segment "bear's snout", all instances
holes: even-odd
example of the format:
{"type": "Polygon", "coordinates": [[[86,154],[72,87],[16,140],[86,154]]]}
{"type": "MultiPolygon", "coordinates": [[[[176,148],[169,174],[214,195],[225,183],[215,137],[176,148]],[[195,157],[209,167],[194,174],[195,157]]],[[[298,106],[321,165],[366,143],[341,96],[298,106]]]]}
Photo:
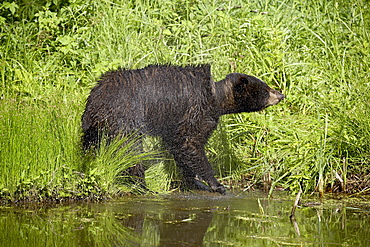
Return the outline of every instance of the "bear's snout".
{"type": "Polygon", "coordinates": [[[271,89],[269,93],[269,99],[268,97],[267,103],[265,107],[266,107],[278,104],[281,100],[283,100],[285,96],[281,93],[275,90],[271,89]]]}

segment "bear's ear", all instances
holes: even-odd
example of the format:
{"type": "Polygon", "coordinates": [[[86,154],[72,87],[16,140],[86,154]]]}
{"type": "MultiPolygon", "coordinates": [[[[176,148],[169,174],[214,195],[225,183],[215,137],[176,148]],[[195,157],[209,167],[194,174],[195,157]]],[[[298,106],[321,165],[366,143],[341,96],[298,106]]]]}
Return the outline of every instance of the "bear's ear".
{"type": "Polygon", "coordinates": [[[237,81],[234,85],[234,91],[233,89],[234,94],[237,93],[235,94],[243,95],[245,94],[247,90],[247,86],[249,82],[247,78],[245,77],[239,77],[237,81]]]}

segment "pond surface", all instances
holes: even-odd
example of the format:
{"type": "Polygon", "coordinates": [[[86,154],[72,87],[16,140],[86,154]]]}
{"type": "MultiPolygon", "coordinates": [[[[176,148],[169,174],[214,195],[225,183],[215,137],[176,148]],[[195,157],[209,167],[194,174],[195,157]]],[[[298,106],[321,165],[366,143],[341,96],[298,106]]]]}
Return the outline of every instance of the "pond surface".
{"type": "Polygon", "coordinates": [[[163,196],[150,196],[128,197],[103,203],[76,204],[65,206],[60,205],[55,207],[28,209],[17,207],[0,207],[0,246],[65,246],[69,247],[74,246],[304,246],[370,246],[370,201],[362,201],[357,207],[339,200],[324,202],[320,205],[310,206],[304,206],[297,208],[295,216],[296,221],[292,223],[289,216],[294,202],[294,198],[281,195],[268,199],[264,194],[248,193],[234,195],[230,193],[226,196],[222,196],[209,193],[198,193],[194,194],[174,194],[163,196]]]}

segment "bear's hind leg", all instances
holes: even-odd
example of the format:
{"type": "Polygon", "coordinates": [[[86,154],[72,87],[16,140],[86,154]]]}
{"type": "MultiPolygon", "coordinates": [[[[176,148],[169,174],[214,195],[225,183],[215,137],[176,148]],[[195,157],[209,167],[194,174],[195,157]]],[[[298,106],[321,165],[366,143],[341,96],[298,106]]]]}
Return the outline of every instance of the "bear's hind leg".
{"type": "MultiPolygon", "coordinates": [[[[135,166],[130,167],[123,172],[123,177],[125,177],[125,181],[134,185],[134,188],[133,186],[135,192],[141,194],[149,191],[146,184],[145,177],[145,166],[143,162],[139,162],[134,165],[135,166]]],[[[132,144],[127,144],[132,146],[129,148],[134,150],[134,155],[136,154],[140,154],[144,152],[143,147],[142,139],[140,137],[132,136],[133,137],[129,137],[128,142],[134,141],[134,143],[132,144]]],[[[126,142],[122,145],[126,145],[127,143],[126,142]]]]}
{"type": "Polygon", "coordinates": [[[145,168],[143,164],[140,163],[127,169],[127,172],[130,178],[130,182],[134,184],[138,193],[144,193],[148,191],[149,191],[146,185],[145,178],[145,168]]]}

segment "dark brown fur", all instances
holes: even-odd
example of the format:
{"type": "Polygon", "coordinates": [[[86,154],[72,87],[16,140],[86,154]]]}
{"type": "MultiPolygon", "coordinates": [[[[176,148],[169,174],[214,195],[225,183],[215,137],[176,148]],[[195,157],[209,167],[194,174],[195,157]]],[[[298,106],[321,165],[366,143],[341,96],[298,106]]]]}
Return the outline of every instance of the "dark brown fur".
{"type": "MultiPolygon", "coordinates": [[[[102,76],[99,82],[92,90],[87,102],[85,111],[82,118],[82,126],[84,133],[83,145],[85,149],[98,145],[100,132],[106,131],[109,136],[115,136],[121,133],[126,134],[136,131],[141,134],[148,134],[162,137],[166,148],[172,153],[177,164],[183,171],[186,182],[192,187],[197,187],[196,176],[208,183],[212,190],[224,194],[226,189],[215,179],[213,171],[205,153],[204,148],[210,136],[217,126],[220,116],[224,114],[259,111],[282,100],[284,95],[270,88],[262,81],[254,77],[243,74],[235,73],[227,75],[225,79],[218,82],[212,80],[209,65],[180,67],[167,65],[153,65],[142,69],[134,70],[120,70],[108,72],[102,76]]],[[[140,164],[136,169],[139,175],[143,177],[144,171],[140,164]]]]}

